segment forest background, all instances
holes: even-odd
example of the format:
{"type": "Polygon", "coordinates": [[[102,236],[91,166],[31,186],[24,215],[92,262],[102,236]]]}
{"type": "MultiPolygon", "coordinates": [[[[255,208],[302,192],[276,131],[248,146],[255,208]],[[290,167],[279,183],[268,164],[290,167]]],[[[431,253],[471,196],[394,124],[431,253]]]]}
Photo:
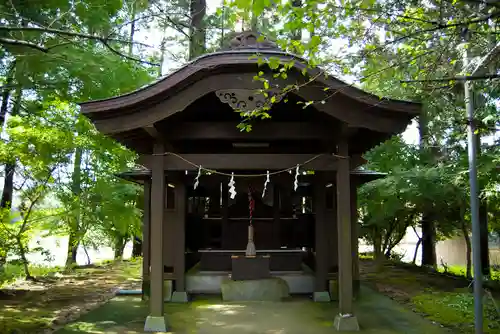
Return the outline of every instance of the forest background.
{"type": "MultiPolygon", "coordinates": [[[[387,173],[387,177],[368,183],[359,190],[359,235],[371,246],[376,260],[398,259],[397,247],[410,230],[414,230],[418,238],[413,263],[420,254],[420,264],[437,268],[436,245],[438,241],[459,236],[464,239],[466,266],[463,273],[471,278],[471,232],[463,81],[465,77],[473,82],[479,177],[482,271],[487,276],[496,273],[490,264],[488,245],[494,245],[500,234],[499,135],[500,4],[486,0],[457,1],[453,0],[408,1],[390,0],[313,0],[309,1],[235,0],[223,2],[218,0],[85,0],[73,1],[51,0],[37,1],[9,0],[0,4],[0,122],[3,126],[0,148],[0,162],[3,166],[0,227],[0,279],[6,281],[20,275],[30,279],[37,266],[30,263],[28,253],[53,258],[51,250],[36,242],[40,238],[65,236],[67,243],[66,267],[75,265],[79,251],[111,246],[114,258],[121,259],[127,242],[133,241],[132,256],[141,255],[142,188],[114,176],[120,172],[134,168],[135,154],[98,133],[88,120],[79,114],[77,103],[126,93],[150,83],[191,59],[224,47],[234,31],[251,30],[262,32],[284,49],[305,58],[311,67],[319,66],[327,73],[379,96],[417,101],[423,103],[423,113],[404,135],[396,136],[366,154],[367,169],[387,173]]],[[[282,75],[286,75],[287,67],[270,60],[266,66],[283,68],[282,75]]],[[[253,117],[266,117],[268,110],[258,110],[253,117]]],[[[305,105],[313,105],[322,101],[307,101],[305,105]]],[[[301,87],[287,87],[289,93],[301,87]]]]}

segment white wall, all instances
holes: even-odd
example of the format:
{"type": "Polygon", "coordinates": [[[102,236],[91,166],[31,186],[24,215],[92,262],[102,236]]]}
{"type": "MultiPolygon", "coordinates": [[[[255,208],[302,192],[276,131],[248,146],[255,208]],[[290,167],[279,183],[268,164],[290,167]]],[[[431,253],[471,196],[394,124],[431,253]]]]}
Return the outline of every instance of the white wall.
{"type": "MultiPolygon", "coordinates": [[[[466,247],[464,238],[461,236],[457,236],[443,241],[439,241],[436,246],[436,254],[438,265],[442,263],[451,266],[466,266],[466,247]]],[[[401,242],[394,250],[398,253],[403,255],[403,262],[411,262],[412,260],[418,238],[415,234],[412,228],[409,228],[405,237],[401,242]]],[[[490,261],[491,265],[500,265],[500,244],[491,242],[490,245],[490,261]]],[[[360,241],[360,252],[368,252],[372,251],[372,246],[368,245],[361,240],[360,241]]],[[[419,249],[416,262],[419,266],[421,262],[421,245],[419,249]]],[[[421,235],[420,229],[417,229],[418,234],[421,235]]]]}
{"type": "MultiPolygon", "coordinates": [[[[30,244],[30,248],[41,247],[49,251],[52,258],[49,262],[45,256],[39,252],[27,254],[27,257],[31,264],[36,264],[54,266],[65,266],[68,247],[68,236],[55,236],[43,237],[39,235],[31,240],[30,244]]],[[[114,250],[110,247],[102,247],[97,250],[89,248],[87,250],[92,263],[99,262],[105,260],[112,260],[114,256],[114,250]]],[[[84,265],[88,263],[86,255],[82,246],[80,246],[77,255],[77,265],[84,265]]],[[[132,253],[132,242],[128,242],[125,247],[124,254],[125,259],[130,258],[132,253]]]]}

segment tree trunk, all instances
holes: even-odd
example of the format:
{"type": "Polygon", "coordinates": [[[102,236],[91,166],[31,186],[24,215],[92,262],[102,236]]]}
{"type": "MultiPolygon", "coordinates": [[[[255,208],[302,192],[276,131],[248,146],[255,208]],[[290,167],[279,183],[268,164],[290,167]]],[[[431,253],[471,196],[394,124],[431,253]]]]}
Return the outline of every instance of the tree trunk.
{"type": "MultiPolygon", "coordinates": [[[[297,30],[293,30],[291,34],[291,39],[297,41],[301,41],[302,39],[302,29],[295,29],[297,30]]],[[[296,8],[298,8],[302,7],[302,0],[292,0],[292,6],[296,8]]],[[[295,19],[300,19],[295,15],[294,13],[295,19]]]]}
{"type": "Polygon", "coordinates": [[[222,9],[221,16],[220,35],[221,35],[220,39],[219,48],[221,49],[224,47],[225,33],[226,10],[225,5],[225,0],[222,0],[221,3],[221,11],[222,9]]]}
{"type": "Polygon", "coordinates": [[[0,107],[0,126],[4,127],[7,113],[8,113],[8,105],[10,98],[10,94],[12,89],[11,87],[14,81],[14,73],[16,65],[16,61],[14,59],[14,61],[10,63],[5,81],[4,88],[1,95],[2,99],[2,103],[0,107]]]}
{"type": "Polygon", "coordinates": [[[422,233],[422,266],[430,266],[434,268],[436,267],[437,262],[435,248],[435,242],[436,234],[434,224],[432,220],[431,220],[429,216],[423,216],[421,221],[422,233]]]}
{"type": "Polygon", "coordinates": [[[416,260],[418,255],[418,251],[420,246],[422,242],[422,238],[420,236],[417,232],[415,227],[413,225],[412,228],[414,232],[418,239],[417,243],[416,244],[414,253],[412,263],[413,264],[415,265],[416,264],[416,260]]]}
{"type": "Polygon", "coordinates": [[[469,234],[469,231],[467,227],[464,219],[462,217],[461,222],[461,227],[464,238],[466,245],[466,277],[469,279],[473,278],[472,277],[472,251],[471,242],[469,234]]]}
{"type": "Polygon", "coordinates": [[[126,243],[128,238],[125,236],[120,236],[121,237],[118,237],[116,243],[115,241],[114,254],[114,260],[122,260],[125,246],[126,243]]]}
{"type": "Polygon", "coordinates": [[[9,163],[5,165],[5,172],[4,185],[1,199],[0,204],[0,208],[10,210],[12,205],[14,185],[15,163],[9,163]]]}
{"type": "Polygon", "coordinates": [[[91,263],[91,259],[88,252],[86,247],[84,243],[82,242],[83,249],[85,254],[87,258],[87,265],[90,265],[91,263]]]}
{"type": "Polygon", "coordinates": [[[486,277],[490,277],[491,272],[490,271],[489,246],[488,216],[487,200],[483,198],[480,199],[479,212],[480,235],[480,239],[481,264],[481,268],[482,274],[486,277]]]}
{"type": "MultiPolygon", "coordinates": [[[[6,163],[5,170],[4,185],[0,202],[0,208],[10,210],[12,206],[13,195],[14,187],[14,178],[16,166],[15,167],[15,162],[6,163]]],[[[12,110],[11,115],[16,117],[20,112],[23,93],[21,87],[18,87],[16,90],[15,103],[12,110]]],[[[3,114],[4,120],[6,115],[7,114],[3,114]]],[[[4,106],[2,102],[2,109],[4,106]]],[[[7,112],[7,106],[5,110],[7,112]]],[[[3,109],[1,112],[3,113],[3,109]]]]}
{"type": "Polygon", "coordinates": [[[28,280],[33,280],[33,277],[30,272],[29,267],[29,263],[26,257],[26,250],[23,245],[21,240],[19,236],[18,238],[17,236],[16,241],[18,245],[18,246],[21,259],[25,272],[25,279],[28,280]]]}
{"type": "Polygon", "coordinates": [[[381,233],[377,230],[375,230],[371,233],[373,233],[372,237],[373,242],[374,258],[375,262],[378,267],[381,267],[385,259],[384,258],[383,248],[382,241],[382,237],[381,233]]]}
{"type": "Polygon", "coordinates": [[[74,196],[77,197],[76,202],[76,207],[72,215],[69,219],[70,229],[70,235],[68,241],[68,254],[66,262],[66,267],[70,267],[71,265],[76,264],[76,259],[78,247],[80,243],[81,236],[80,233],[81,226],[80,225],[80,201],[79,197],[81,192],[81,167],[83,152],[81,148],[77,147],[75,150],[74,167],[72,175],[72,191],[74,196]]]}
{"type": "Polygon", "coordinates": [[[75,264],[76,264],[78,247],[79,247],[79,241],[75,231],[71,231],[69,236],[68,243],[68,249],[66,262],[65,266],[68,268],[75,264]]]}
{"type": "Polygon", "coordinates": [[[259,21],[259,16],[255,15],[253,12],[249,15],[251,15],[251,19],[250,28],[251,31],[255,32],[259,31],[258,23],[259,21]]]}
{"type": "Polygon", "coordinates": [[[160,58],[157,75],[159,76],[157,77],[161,77],[163,72],[163,66],[165,59],[165,52],[166,48],[165,47],[167,39],[166,38],[166,25],[163,31],[163,35],[162,40],[160,46],[160,58]]]}
{"type": "Polygon", "coordinates": [[[43,184],[39,184],[36,186],[43,186],[42,190],[34,197],[29,199],[30,203],[28,207],[23,203],[20,206],[21,217],[23,218],[22,224],[17,233],[13,238],[17,244],[19,253],[24,266],[26,278],[27,280],[34,279],[31,275],[29,268],[29,263],[26,257],[26,253],[28,252],[28,246],[23,245],[23,237],[25,232],[28,232],[29,226],[28,222],[31,215],[36,204],[39,202],[43,195],[47,191],[46,187],[48,182],[52,175],[53,169],[51,169],[48,176],[43,184]]]}
{"type": "Polygon", "coordinates": [[[422,240],[423,239],[419,238],[416,244],[414,253],[412,261],[412,264],[416,265],[416,260],[418,256],[418,251],[420,246],[422,242],[422,240]]]}
{"type": "Polygon", "coordinates": [[[136,236],[133,239],[133,246],[132,253],[132,257],[138,257],[142,256],[142,239],[136,236]]]}
{"type": "Polygon", "coordinates": [[[206,34],[204,19],[206,14],[206,0],[190,0],[190,14],[191,18],[190,29],[189,57],[190,60],[202,55],[205,52],[206,34]]]}
{"type": "Polygon", "coordinates": [[[129,56],[133,56],[133,46],[135,31],[136,15],[137,9],[137,5],[136,1],[133,1],[132,3],[131,16],[130,20],[131,24],[130,26],[129,41],[129,47],[128,54],[129,56]]]}
{"type": "MultiPolygon", "coordinates": [[[[480,195],[479,202],[479,226],[480,242],[481,264],[481,271],[484,276],[490,277],[489,243],[488,216],[487,199],[480,195]]],[[[481,135],[479,131],[475,134],[477,139],[476,142],[477,158],[480,159],[481,151],[481,135]]],[[[482,189],[485,187],[478,181],[478,190],[481,195],[482,189]]],[[[481,100],[480,98],[475,100],[481,100]]]]}
{"type": "MultiPolygon", "coordinates": [[[[430,216],[429,212],[422,212],[421,226],[422,230],[422,243],[421,241],[422,249],[422,266],[430,266],[435,268],[437,263],[435,249],[435,245],[436,233],[434,223],[430,216]]],[[[419,134],[420,156],[421,162],[424,164],[428,164],[426,145],[428,144],[428,120],[424,110],[419,119],[419,134]]]]}
{"type": "MultiPolygon", "coordinates": [[[[132,57],[133,55],[133,50],[135,30],[135,21],[137,14],[137,3],[134,1],[132,5],[131,18],[131,22],[132,22],[130,30],[129,39],[129,46],[128,55],[132,57]]],[[[161,52],[160,61],[160,65],[158,69],[158,77],[162,76],[162,69],[164,60],[165,52],[165,47],[166,39],[165,35],[167,26],[165,25],[163,30],[162,39],[160,47],[161,52]]],[[[132,257],[138,257],[142,255],[142,242],[136,237],[134,237],[133,242],[133,252],[132,257]],[[133,255],[137,253],[139,255],[133,255]],[[136,241],[139,240],[139,242],[136,241]]]]}

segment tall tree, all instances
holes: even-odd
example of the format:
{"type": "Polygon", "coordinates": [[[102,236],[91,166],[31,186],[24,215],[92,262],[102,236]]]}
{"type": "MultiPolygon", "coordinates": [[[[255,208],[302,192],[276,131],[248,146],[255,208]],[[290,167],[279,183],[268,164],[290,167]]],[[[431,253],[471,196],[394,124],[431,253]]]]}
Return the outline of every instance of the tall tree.
{"type": "Polygon", "coordinates": [[[191,60],[205,53],[206,47],[206,29],[205,25],[206,7],[206,0],[190,0],[190,12],[191,18],[190,27],[189,60],[191,60]]]}
{"type": "MultiPolygon", "coordinates": [[[[423,101],[425,112],[420,121],[421,139],[419,157],[414,168],[409,168],[398,176],[412,181],[408,199],[390,202],[404,211],[407,206],[414,208],[420,217],[423,230],[423,264],[436,265],[434,245],[438,234],[446,236],[453,230],[460,230],[459,221],[463,221],[462,216],[470,224],[468,209],[459,211],[469,201],[465,199],[469,184],[461,177],[466,170],[464,104],[460,82],[464,75],[461,54],[464,30],[472,31],[472,40],[468,43],[475,57],[474,62],[483,61],[489,65],[490,70],[468,79],[485,80],[498,78],[499,60],[497,46],[490,43],[489,36],[498,34],[495,29],[500,19],[500,8],[492,2],[483,2],[479,11],[475,2],[427,1],[365,1],[351,0],[339,2],[328,0],[305,1],[300,12],[288,0],[275,7],[283,22],[279,33],[281,46],[305,56],[311,67],[321,65],[332,75],[350,75],[355,83],[380,96],[423,101]],[[299,29],[313,32],[314,38],[300,43],[288,37],[299,29]],[[453,201],[449,202],[444,189],[456,191],[453,201]],[[461,217],[452,212],[463,212],[461,217]],[[438,183],[441,188],[433,188],[438,183]]],[[[480,165],[480,178],[485,181],[485,189],[498,188],[498,176],[488,180],[482,175],[491,175],[494,169],[489,161],[498,161],[498,156],[492,145],[485,145],[486,156],[481,155],[480,159],[488,162],[480,165]]],[[[477,115],[481,127],[497,129],[500,121],[497,109],[489,106],[487,113],[477,115]]],[[[239,0],[232,3],[243,12],[251,9],[257,16],[270,7],[269,2],[262,0],[258,6],[255,1],[239,0]]],[[[497,85],[483,84],[480,80],[476,85],[477,93],[485,97],[490,106],[498,97],[497,85]]],[[[496,198],[487,191],[482,191],[481,196],[496,198]]],[[[381,181],[375,184],[397,191],[381,181]]],[[[386,216],[386,222],[393,222],[394,214],[386,216]]],[[[397,186],[407,189],[407,185],[403,183],[397,186]]],[[[390,150],[390,146],[382,145],[383,149],[390,150]]],[[[257,112],[252,115],[259,118],[261,113],[257,112]]],[[[312,104],[322,101],[308,101],[312,104]]]]}
{"type": "MultiPolygon", "coordinates": [[[[8,65],[1,74],[5,79],[2,87],[2,118],[9,111],[13,121],[17,115],[36,129],[43,129],[49,122],[69,135],[64,146],[53,146],[59,150],[50,150],[46,153],[54,157],[75,155],[73,161],[65,160],[64,165],[56,168],[56,184],[51,186],[51,191],[65,212],[64,219],[60,219],[47,228],[65,232],[70,236],[68,264],[75,263],[77,246],[83,241],[92,220],[91,214],[97,214],[89,186],[97,180],[95,166],[82,168],[85,159],[102,149],[102,141],[87,121],[78,117],[74,102],[108,97],[129,91],[150,82],[153,62],[143,59],[141,48],[145,45],[126,38],[134,34],[128,32],[128,25],[134,26],[136,17],[145,7],[134,1],[130,3],[133,13],[132,19],[123,14],[123,1],[100,2],[90,0],[76,4],[70,3],[62,4],[46,2],[39,2],[28,7],[17,1],[13,1],[0,5],[3,24],[0,28],[0,43],[2,54],[8,65]],[[15,104],[9,103],[9,96],[14,89],[20,91],[26,98],[15,104]],[[73,15],[60,15],[69,11],[73,15]],[[69,170],[74,171],[66,176],[69,170]]],[[[24,150],[39,146],[47,140],[47,134],[38,130],[34,136],[19,136],[17,132],[11,132],[6,141],[13,154],[3,156],[2,162],[10,166],[21,160],[24,150]]],[[[20,195],[26,192],[27,183],[41,181],[35,174],[25,174],[16,188],[14,173],[7,173],[6,184],[3,189],[2,205],[6,206],[12,201],[13,191],[18,190],[20,195]]],[[[43,164],[41,159],[37,162],[24,159],[18,167],[30,173],[43,164]]],[[[132,159],[128,152],[128,157],[122,158],[121,168],[132,159]]],[[[109,161],[108,153],[102,152],[97,158],[109,161]]],[[[118,172],[117,168],[110,168],[109,173],[118,172]]]]}

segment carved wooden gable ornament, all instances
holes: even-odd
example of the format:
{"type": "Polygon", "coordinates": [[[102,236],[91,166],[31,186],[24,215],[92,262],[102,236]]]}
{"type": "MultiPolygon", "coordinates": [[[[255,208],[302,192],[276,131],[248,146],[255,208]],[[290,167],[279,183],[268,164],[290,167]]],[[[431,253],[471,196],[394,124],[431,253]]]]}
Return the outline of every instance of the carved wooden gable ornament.
{"type": "Polygon", "coordinates": [[[229,105],[230,105],[233,110],[248,113],[261,108],[267,105],[271,106],[270,102],[271,96],[275,96],[275,103],[279,102],[282,97],[279,90],[267,90],[267,98],[264,93],[258,90],[244,89],[228,89],[226,90],[219,90],[215,92],[220,101],[229,105]]]}

